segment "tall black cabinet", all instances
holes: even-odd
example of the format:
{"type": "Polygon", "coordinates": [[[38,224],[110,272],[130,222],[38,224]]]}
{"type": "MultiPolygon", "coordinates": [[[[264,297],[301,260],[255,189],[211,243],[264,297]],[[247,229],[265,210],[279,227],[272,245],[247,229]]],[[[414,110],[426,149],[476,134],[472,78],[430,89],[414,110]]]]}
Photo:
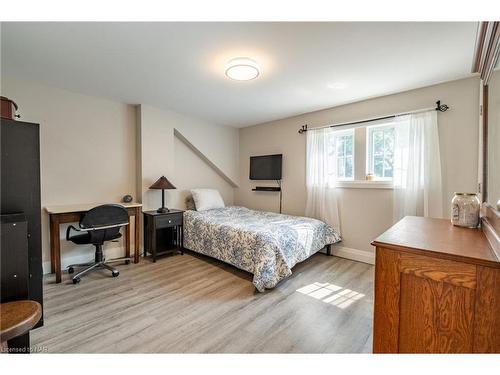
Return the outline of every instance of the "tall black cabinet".
{"type": "MultiPolygon", "coordinates": [[[[41,224],[40,179],[40,149],[39,128],[38,124],[23,122],[0,118],[1,129],[0,133],[1,153],[1,188],[0,192],[1,198],[0,206],[1,224],[0,251],[2,267],[1,289],[0,302],[7,302],[12,300],[29,299],[37,301],[43,306],[42,283],[41,224]]],[[[20,338],[13,346],[22,346],[29,345],[29,336],[20,338]]],[[[42,318],[36,327],[43,325],[43,315],[42,318]]]]}

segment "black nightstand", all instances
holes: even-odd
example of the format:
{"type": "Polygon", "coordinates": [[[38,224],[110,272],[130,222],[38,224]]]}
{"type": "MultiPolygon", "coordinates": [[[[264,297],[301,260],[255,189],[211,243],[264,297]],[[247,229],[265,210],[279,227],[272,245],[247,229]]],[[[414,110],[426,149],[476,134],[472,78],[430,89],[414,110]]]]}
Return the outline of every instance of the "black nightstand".
{"type": "Polygon", "coordinates": [[[144,222],[144,256],[147,256],[147,253],[151,253],[153,262],[156,262],[157,255],[169,254],[179,252],[183,255],[183,235],[182,231],[183,223],[183,211],[172,209],[167,213],[158,213],[155,211],[147,211],[143,212],[144,222]]]}

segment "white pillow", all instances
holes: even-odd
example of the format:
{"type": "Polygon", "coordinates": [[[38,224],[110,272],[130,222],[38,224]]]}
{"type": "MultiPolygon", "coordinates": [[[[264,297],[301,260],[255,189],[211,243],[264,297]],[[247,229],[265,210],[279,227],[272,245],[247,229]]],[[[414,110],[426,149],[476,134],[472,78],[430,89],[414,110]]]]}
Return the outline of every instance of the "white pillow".
{"type": "Polygon", "coordinates": [[[224,202],[218,190],[214,189],[192,189],[191,192],[195,205],[197,211],[202,211],[217,208],[221,208],[225,207],[224,202]]]}

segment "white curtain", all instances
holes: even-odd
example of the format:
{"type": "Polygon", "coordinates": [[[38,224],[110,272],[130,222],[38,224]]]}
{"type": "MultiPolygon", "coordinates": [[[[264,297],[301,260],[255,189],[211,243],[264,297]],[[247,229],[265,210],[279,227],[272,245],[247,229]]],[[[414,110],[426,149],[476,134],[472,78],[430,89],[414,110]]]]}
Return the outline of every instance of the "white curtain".
{"type": "Polygon", "coordinates": [[[393,178],[394,188],[394,222],[405,216],[443,217],[442,187],[441,176],[441,166],[439,144],[439,140],[436,111],[426,111],[396,118],[395,135],[394,162],[394,174],[393,178]]]}
{"type": "Polygon", "coordinates": [[[307,132],[306,184],[307,194],[306,215],[312,217],[322,220],[329,224],[340,232],[340,225],[336,194],[335,190],[336,182],[336,175],[337,164],[333,147],[332,136],[333,130],[328,127],[307,132]]]}

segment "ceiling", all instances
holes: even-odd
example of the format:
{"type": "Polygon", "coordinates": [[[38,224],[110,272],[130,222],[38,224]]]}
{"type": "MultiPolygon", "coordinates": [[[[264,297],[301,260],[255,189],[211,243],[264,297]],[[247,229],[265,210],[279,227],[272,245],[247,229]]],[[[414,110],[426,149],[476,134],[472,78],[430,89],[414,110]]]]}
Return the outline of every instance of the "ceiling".
{"type": "Polygon", "coordinates": [[[333,22],[329,23],[1,23],[2,75],[12,75],[72,91],[134,104],[141,103],[175,111],[217,124],[243,127],[364,99],[470,76],[477,24],[473,22],[401,23],[333,22]],[[253,58],[260,66],[262,72],[256,80],[243,82],[230,80],[223,74],[227,60],[241,56],[253,58]]]}

